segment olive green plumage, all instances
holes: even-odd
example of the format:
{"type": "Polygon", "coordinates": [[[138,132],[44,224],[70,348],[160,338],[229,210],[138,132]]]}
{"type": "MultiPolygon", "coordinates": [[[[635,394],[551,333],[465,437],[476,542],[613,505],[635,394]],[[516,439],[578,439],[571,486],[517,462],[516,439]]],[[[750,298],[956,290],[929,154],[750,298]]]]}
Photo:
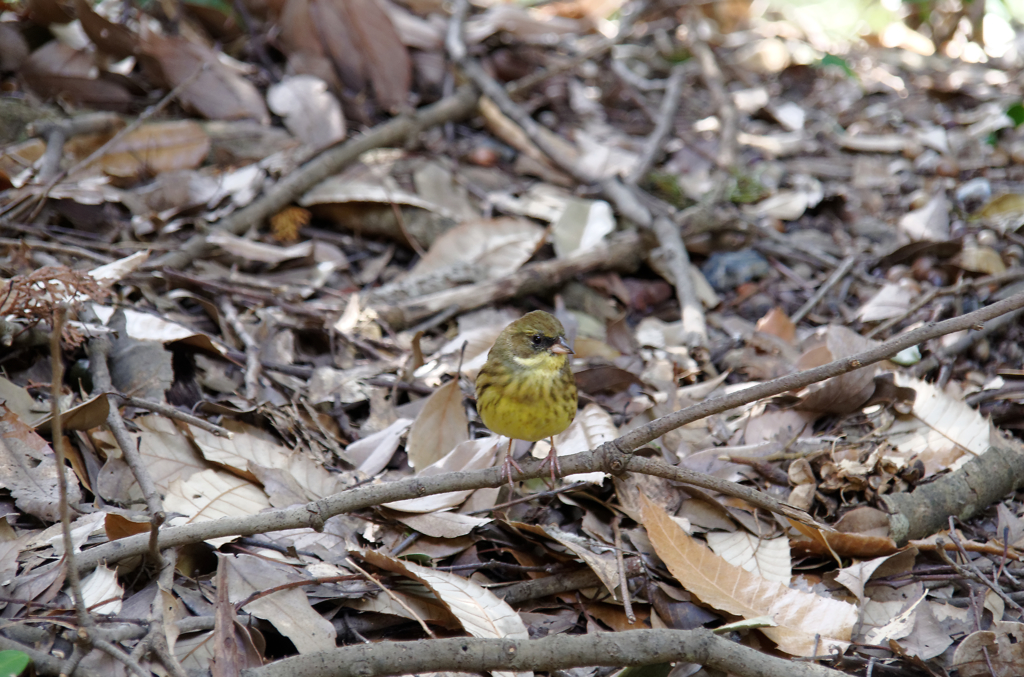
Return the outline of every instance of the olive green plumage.
{"type": "Polygon", "coordinates": [[[513,322],[501,332],[489,353],[487,361],[476,380],[477,409],[485,425],[494,432],[511,438],[534,441],[550,437],[563,431],[570,425],[577,411],[577,390],[569,359],[572,352],[566,341],[564,328],[554,316],[542,311],[534,311],[513,322]]]}

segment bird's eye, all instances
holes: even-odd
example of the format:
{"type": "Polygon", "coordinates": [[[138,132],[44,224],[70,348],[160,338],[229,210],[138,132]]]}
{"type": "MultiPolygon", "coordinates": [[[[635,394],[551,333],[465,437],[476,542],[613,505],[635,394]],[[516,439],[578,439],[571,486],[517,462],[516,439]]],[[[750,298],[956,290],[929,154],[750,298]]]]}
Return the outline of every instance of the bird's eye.
{"type": "Polygon", "coordinates": [[[543,338],[540,334],[536,334],[531,337],[532,344],[537,347],[541,346],[543,342],[543,338]]]}

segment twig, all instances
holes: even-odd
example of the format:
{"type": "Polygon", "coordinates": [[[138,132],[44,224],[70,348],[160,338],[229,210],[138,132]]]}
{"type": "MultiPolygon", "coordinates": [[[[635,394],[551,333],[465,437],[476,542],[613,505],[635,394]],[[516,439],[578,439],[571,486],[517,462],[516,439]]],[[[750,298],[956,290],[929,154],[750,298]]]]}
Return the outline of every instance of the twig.
{"type": "MultiPolygon", "coordinates": [[[[125,460],[137,482],[149,510],[151,523],[151,538],[155,539],[157,530],[163,523],[165,516],[159,492],[136,446],[128,432],[119,410],[115,395],[107,394],[109,409],[106,422],[125,460]]],[[[85,348],[90,360],[90,370],[92,377],[94,394],[111,393],[113,389],[108,364],[108,359],[111,345],[109,336],[103,334],[90,339],[85,348]]],[[[152,549],[151,554],[156,562],[161,561],[158,550],[152,549]]]]}
{"type": "Polygon", "coordinates": [[[5,246],[19,246],[23,245],[31,249],[54,252],[92,260],[105,264],[115,260],[110,257],[90,251],[84,248],[71,245],[52,243],[31,239],[24,239],[0,237],[0,245],[5,246]]]}
{"type": "Polygon", "coordinates": [[[708,345],[707,328],[703,307],[694,287],[689,256],[681,236],[679,227],[672,220],[660,215],[653,220],[653,229],[658,239],[663,256],[663,262],[669,268],[680,306],[683,335],[683,345],[693,349],[703,350],[708,345]]]}
{"type": "Polygon", "coordinates": [[[628,623],[633,624],[637,621],[633,611],[624,559],[620,525],[621,521],[621,514],[616,514],[613,519],[611,525],[612,526],[620,590],[622,597],[623,607],[628,623]]]}
{"type": "Polygon", "coordinates": [[[1024,314],[1024,310],[1015,310],[983,326],[971,327],[967,334],[948,346],[941,347],[933,352],[934,353],[913,367],[914,375],[921,376],[932,370],[944,360],[963,353],[975,345],[978,341],[1004,329],[1013,324],[1024,314]]]}
{"type": "Polygon", "coordinates": [[[719,147],[716,159],[719,170],[728,170],[736,165],[737,152],[738,113],[728,92],[725,87],[723,74],[710,47],[696,35],[696,27],[701,20],[692,14],[685,40],[687,46],[697,59],[706,85],[718,110],[721,124],[719,147]]]}
{"type": "Polygon", "coordinates": [[[442,312],[451,312],[450,308],[456,308],[458,313],[529,294],[544,292],[575,276],[588,272],[606,269],[626,270],[638,267],[644,246],[642,238],[635,231],[616,234],[591,249],[575,252],[564,258],[528,264],[513,273],[502,278],[488,280],[430,294],[394,305],[374,308],[378,315],[395,329],[404,328],[442,312]]]}
{"type": "Polygon", "coordinates": [[[1016,268],[997,275],[992,275],[972,280],[959,280],[954,284],[939,288],[934,288],[915,300],[907,310],[898,316],[885,321],[866,334],[869,339],[890,329],[910,316],[939,296],[961,293],[965,285],[977,290],[987,286],[1000,286],[1005,283],[1014,281],[1024,278],[1024,269],[1016,268]]]}
{"type": "Polygon", "coordinates": [[[676,65],[672,69],[658,115],[655,128],[646,141],[640,157],[636,165],[626,179],[626,184],[635,185],[649,172],[659,154],[663,152],[664,145],[672,131],[674,125],[675,117],[679,107],[685,73],[685,68],[681,65],[676,65]]]}
{"type": "Polygon", "coordinates": [[[791,320],[794,324],[798,324],[824,297],[840,280],[844,278],[853,266],[857,258],[857,254],[851,254],[845,258],[829,277],[797,312],[792,316],[791,320]]]}
{"type": "Polygon", "coordinates": [[[245,385],[245,396],[250,402],[257,403],[259,394],[259,375],[261,366],[259,356],[261,348],[242,323],[235,308],[227,298],[220,298],[218,305],[222,314],[232,330],[245,347],[246,367],[244,379],[245,385]]]}
{"type": "Polygon", "coordinates": [[[966,566],[960,565],[950,558],[943,548],[939,550],[939,555],[961,575],[984,585],[997,594],[1001,599],[1019,612],[1024,614],[1024,608],[1014,600],[994,581],[987,578],[970,558],[960,541],[955,532],[954,516],[950,515],[948,519],[950,528],[949,537],[957,547],[964,560],[966,566]]]}
{"type": "Polygon", "coordinates": [[[436,639],[436,636],[414,610],[410,608],[407,604],[390,590],[378,581],[376,578],[359,566],[350,557],[345,559],[347,564],[353,568],[386,594],[396,603],[404,609],[414,619],[418,622],[428,636],[436,639]]]}
{"type": "Polygon", "coordinates": [[[180,421],[204,430],[220,437],[230,439],[234,436],[231,431],[196,416],[187,413],[167,404],[114,392],[107,395],[113,395],[121,399],[125,405],[160,414],[169,418],[180,421]]]}
{"type": "MultiPolygon", "coordinates": [[[[776,501],[758,491],[632,454],[638,448],[688,423],[762,399],[807,386],[890,358],[905,349],[931,339],[988,321],[1024,306],[1024,292],[957,318],[926,325],[863,352],[811,369],[772,380],[694,405],[655,420],[592,451],[573,454],[560,459],[564,475],[602,471],[616,474],[633,470],[668,478],[742,498],[758,506],[809,523],[814,523],[806,513],[776,501]]],[[[350,489],[305,505],[238,517],[230,517],[165,529],[160,532],[160,547],[167,548],[223,536],[245,536],[272,531],[306,527],[321,528],[325,520],[335,515],[395,501],[454,491],[502,486],[506,480],[500,467],[399,480],[393,482],[350,489]]],[[[146,552],[146,538],[133,535],[81,552],[78,559],[80,569],[87,569],[102,561],[112,562],[146,552]]],[[[545,470],[538,461],[524,464],[524,471],[513,476],[518,481],[544,476],[545,470]]]]}
{"type": "Polygon", "coordinates": [[[91,635],[94,625],[83,595],[80,572],[76,564],[74,542],[71,531],[71,519],[67,485],[66,459],[60,407],[60,402],[64,372],[61,350],[61,342],[67,310],[67,305],[59,304],[54,308],[50,343],[51,353],[51,399],[52,413],[51,432],[57,472],[60,518],[67,580],[75,607],[79,626],[74,649],[62,667],[62,673],[70,674],[89,651],[97,639],[91,635]]]}
{"type": "MultiPolygon", "coordinates": [[[[280,181],[264,195],[245,208],[233,213],[213,226],[209,232],[239,234],[279,211],[314,186],[356,160],[365,152],[380,147],[400,144],[422,129],[468,116],[475,110],[478,98],[472,87],[463,87],[454,94],[420,110],[414,115],[397,117],[374,128],[362,136],[353,138],[339,145],[328,148],[280,181]]],[[[205,233],[192,237],[177,250],[164,255],[152,262],[149,268],[165,267],[179,269],[203,255],[209,248],[205,233]]]]}

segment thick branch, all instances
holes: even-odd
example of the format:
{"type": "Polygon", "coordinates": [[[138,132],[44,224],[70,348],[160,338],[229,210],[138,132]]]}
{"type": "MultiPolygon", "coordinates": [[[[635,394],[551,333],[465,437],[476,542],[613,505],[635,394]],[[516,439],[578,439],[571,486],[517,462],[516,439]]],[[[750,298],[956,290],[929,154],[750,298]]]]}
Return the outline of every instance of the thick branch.
{"type": "Polygon", "coordinates": [[[640,630],[572,636],[561,634],[536,640],[459,638],[425,641],[360,644],[329,651],[291,657],[265,666],[241,671],[242,677],[372,677],[440,671],[466,672],[555,670],[586,666],[637,666],[682,661],[696,663],[738,675],[768,677],[841,677],[843,673],[812,663],[793,662],[727,640],[703,630],[640,630]]]}

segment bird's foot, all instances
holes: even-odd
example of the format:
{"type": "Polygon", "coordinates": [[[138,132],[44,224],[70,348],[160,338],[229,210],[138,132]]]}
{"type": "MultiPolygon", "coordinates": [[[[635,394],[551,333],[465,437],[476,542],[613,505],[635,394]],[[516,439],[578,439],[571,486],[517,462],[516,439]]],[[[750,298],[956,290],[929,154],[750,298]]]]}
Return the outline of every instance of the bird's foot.
{"type": "Polygon", "coordinates": [[[510,449],[503,462],[500,478],[508,482],[510,489],[514,489],[514,483],[512,477],[512,468],[514,467],[520,474],[524,473],[522,469],[516,461],[512,457],[510,449]]]}
{"type": "Polygon", "coordinates": [[[554,488],[556,481],[561,475],[561,469],[557,453],[552,440],[551,449],[546,459],[540,464],[540,469],[542,469],[546,466],[550,466],[550,481],[549,485],[554,488]]]}

